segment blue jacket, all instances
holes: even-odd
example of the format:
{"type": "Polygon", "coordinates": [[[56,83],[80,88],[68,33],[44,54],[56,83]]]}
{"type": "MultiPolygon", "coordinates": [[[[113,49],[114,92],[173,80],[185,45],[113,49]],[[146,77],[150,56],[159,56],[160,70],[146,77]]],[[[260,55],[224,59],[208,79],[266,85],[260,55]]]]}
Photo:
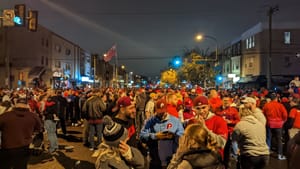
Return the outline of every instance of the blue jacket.
{"type": "Polygon", "coordinates": [[[184,134],[184,129],[181,122],[180,122],[178,118],[177,118],[173,116],[169,115],[163,120],[160,119],[155,116],[151,117],[146,123],[140,134],[140,139],[144,142],[149,143],[154,141],[155,143],[150,145],[150,147],[148,143],[148,145],[150,149],[150,155],[152,159],[155,159],[154,155],[155,157],[159,156],[160,161],[163,166],[166,166],[172,157],[172,155],[176,152],[178,145],[178,140],[180,136],[184,134]],[[159,132],[168,132],[173,133],[175,137],[171,140],[157,140],[155,134],[159,132]],[[152,150],[154,151],[151,154],[151,149],[156,149],[157,151],[152,150]],[[159,152],[156,155],[155,152],[159,152]]]}

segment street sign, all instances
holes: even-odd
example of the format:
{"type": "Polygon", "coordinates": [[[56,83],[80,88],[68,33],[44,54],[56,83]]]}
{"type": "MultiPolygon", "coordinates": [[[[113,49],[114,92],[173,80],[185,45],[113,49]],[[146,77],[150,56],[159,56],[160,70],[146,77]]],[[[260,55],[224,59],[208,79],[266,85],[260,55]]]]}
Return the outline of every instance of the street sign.
{"type": "Polygon", "coordinates": [[[3,26],[13,26],[15,25],[14,20],[15,15],[14,10],[10,9],[7,9],[3,10],[3,17],[2,15],[3,19],[3,26]]]}
{"type": "Polygon", "coordinates": [[[204,61],[197,61],[194,63],[199,64],[206,64],[206,62],[204,61]]]}

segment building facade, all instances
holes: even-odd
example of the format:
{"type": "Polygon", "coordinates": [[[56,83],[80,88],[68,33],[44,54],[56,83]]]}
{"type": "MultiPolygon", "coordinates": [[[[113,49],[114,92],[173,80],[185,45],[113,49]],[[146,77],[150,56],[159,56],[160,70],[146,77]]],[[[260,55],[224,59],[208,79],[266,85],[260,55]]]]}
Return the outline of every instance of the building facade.
{"type": "MultiPolygon", "coordinates": [[[[222,54],[228,56],[223,62],[223,69],[222,74],[228,79],[229,74],[240,79],[235,83],[242,87],[259,87],[266,86],[267,78],[268,61],[270,49],[269,46],[269,28],[267,23],[259,23],[243,33],[239,38],[241,40],[235,41],[225,48],[222,54]],[[231,54],[227,54],[229,49],[231,54]]],[[[287,83],[293,76],[300,75],[300,58],[298,57],[300,52],[300,23],[274,23],[272,27],[272,38],[271,59],[270,63],[271,67],[271,77],[272,87],[281,86],[287,83]]],[[[232,80],[231,84],[235,84],[234,80],[232,80]]],[[[230,86],[230,83],[226,86],[230,86]]]]}

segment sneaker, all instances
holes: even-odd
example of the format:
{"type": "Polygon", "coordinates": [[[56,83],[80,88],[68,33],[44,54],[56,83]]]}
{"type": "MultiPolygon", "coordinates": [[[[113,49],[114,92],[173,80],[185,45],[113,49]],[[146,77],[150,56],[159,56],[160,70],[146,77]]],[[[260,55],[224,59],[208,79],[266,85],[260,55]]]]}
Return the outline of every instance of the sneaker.
{"type": "Polygon", "coordinates": [[[90,151],[94,151],[94,148],[89,148],[90,151]]]}
{"type": "Polygon", "coordinates": [[[278,160],[286,160],[286,157],[283,155],[279,154],[278,156],[278,160]]]}

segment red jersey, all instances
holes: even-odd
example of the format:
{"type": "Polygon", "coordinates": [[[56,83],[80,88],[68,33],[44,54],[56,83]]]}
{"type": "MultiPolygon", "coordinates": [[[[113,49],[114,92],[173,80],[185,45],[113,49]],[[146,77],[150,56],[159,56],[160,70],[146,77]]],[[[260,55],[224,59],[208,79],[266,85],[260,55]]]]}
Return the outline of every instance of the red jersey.
{"type": "Polygon", "coordinates": [[[297,108],[292,108],[290,111],[289,117],[294,119],[294,121],[293,128],[297,128],[300,129],[300,110],[296,109],[297,108]]]}
{"type": "Polygon", "coordinates": [[[216,110],[216,114],[220,116],[226,121],[228,128],[229,133],[231,134],[233,131],[235,125],[240,121],[240,117],[238,111],[235,107],[228,107],[224,109],[221,106],[221,109],[217,111],[216,110]]]}
{"type": "Polygon", "coordinates": [[[228,136],[228,130],[227,125],[225,121],[222,117],[215,115],[214,115],[210,118],[205,120],[205,123],[208,129],[212,131],[214,133],[221,136],[225,139],[227,140],[228,136]]]}

